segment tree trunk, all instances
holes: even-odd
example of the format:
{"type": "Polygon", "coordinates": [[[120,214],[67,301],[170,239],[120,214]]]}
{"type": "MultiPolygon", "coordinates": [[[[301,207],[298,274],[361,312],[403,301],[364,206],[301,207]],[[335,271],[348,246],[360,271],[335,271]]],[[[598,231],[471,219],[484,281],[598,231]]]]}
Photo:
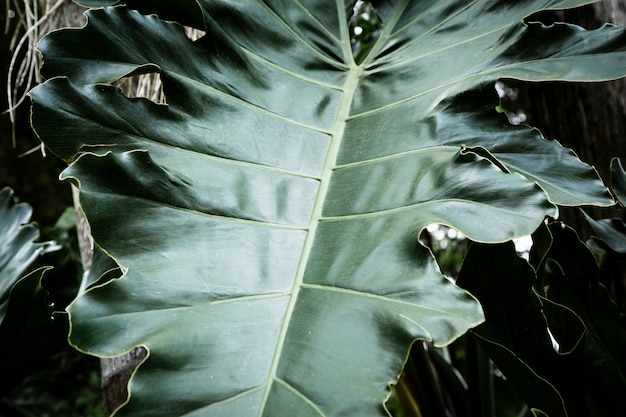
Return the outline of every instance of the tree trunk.
{"type": "Polygon", "coordinates": [[[147,352],[144,348],[140,347],[131,351],[127,354],[116,358],[109,358],[101,359],[101,384],[103,391],[104,408],[107,415],[111,415],[113,411],[123,404],[128,399],[128,384],[137,366],[147,357],[147,352]]]}
{"type": "MultiPolygon", "coordinates": [[[[147,352],[143,347],[139,347],[126,354],[115,358],[104,358],[100,360],[101,368],[101,386],[103,393],[103,403],[106,414],[110,415],[120,406],[125,403],[128,397],[128,384],[137,366],[147,357],[147,352]]],[[[77,187],[72,186],[72,192],[77,216],[76,220],[81,259],[85,271],[92,267],[94,243],[91,235],[89,225],[79,203],[79,191],[77,187]]]]}

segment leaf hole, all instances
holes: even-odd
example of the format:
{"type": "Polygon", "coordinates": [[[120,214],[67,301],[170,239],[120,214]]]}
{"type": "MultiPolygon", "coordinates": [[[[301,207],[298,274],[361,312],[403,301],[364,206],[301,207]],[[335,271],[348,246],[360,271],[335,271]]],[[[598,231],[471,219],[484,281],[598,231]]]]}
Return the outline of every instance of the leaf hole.
{"type": "Polygon", "coordinates": [[[195,42],[197,40],[205,36],[206,32],[202,30],[188,26],[183,26],[184,31],[186,35],[190,40],[195,42]]]}
{"type": "Polygon", "coordinates": [[[446,276],[456,279],[460,270],[461,265],[470,243],[468,239],[459,231],[453,228],[439,224],[432,224],[423,230],[420,236],[420,242],[431,250],[437,261],[442,271],[446,276]]]}
{"type": "Polygon", "coordinates": [[[160,76],[158,72],[131,75],[122,78],[115,83],[113,85],[120,89],[125,96],[131,98],[145,98],[157,104],[166,104],[166,99],[163,90],[163,85],[160,76]]]}
{"type": "Polygon", "coordinates": [[[349,33],[351,41],[353,54],[357,63],[360,63],[370,51],[379,37],[382,30],[383,23],[377,14],[372,2],[359,0],[354,4],[352,16],[349,21],[349,33]]]}

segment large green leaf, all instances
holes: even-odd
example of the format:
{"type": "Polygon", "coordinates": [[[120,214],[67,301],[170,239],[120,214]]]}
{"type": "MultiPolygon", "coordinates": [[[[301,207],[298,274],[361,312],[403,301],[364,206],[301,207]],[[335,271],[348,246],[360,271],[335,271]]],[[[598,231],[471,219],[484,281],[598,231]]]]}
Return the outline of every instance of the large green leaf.
{"type": "MultiPolygon", "coordinates": [[[[354,1],[214,1],[184,2],[175,10],[166,2],[127,2],[150,16],[120,6],[91,11],[85,29],[57,31],[40,43],[46,61],[41,71],[50,81],[32,91],[34,128],[53,152],[72,163],[63,175],[81,186],[81,202],[97,243],[119,263],[125,276],[84,293],[71,307],[72,341],[79,349],[101,356],[115,356],[143,344],[150,354],[132,381],[130,401],[118,414],[138,416],[292,416],[385,415],[382,404],[398,374],[412,340],[423,339],[443,346],[483,319],[478,302],[443,278],[429,251],[418,243],[419,232],[432,222],[452,225],[476,241],[499,242],[530,233],[559,205],[610,204],[609,196],[593,170],[555,142],[545,140],[527,128],[511,127],[494,112],[495,103],[473,91],[505,76],[528,80],[603,80],[625,75],[624,29],[607,27],[591,32],[569,25],[523,25],[522,18],[539,9],[577,6],[581,1],[384,2],[377,11],[384,25],[379,38],[358,64],[354,59],[347,27],[354,1]],[[110,83],[133,74],[159,72],[168,104],[126,97],[110,83]],[[193,43],[178,24],[160,18],[186,23],[207,33],[193,43]]],[[[112,3],[89,0],[89,7],[112,3]]]]}

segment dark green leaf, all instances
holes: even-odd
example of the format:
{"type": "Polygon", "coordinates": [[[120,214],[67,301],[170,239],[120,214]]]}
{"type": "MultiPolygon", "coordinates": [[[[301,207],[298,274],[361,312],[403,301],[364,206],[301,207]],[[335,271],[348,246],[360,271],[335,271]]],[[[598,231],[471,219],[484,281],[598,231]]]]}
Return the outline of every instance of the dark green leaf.
{"type": "Polygon", "coordinates": [[[549,416],[604,416],[612,413],[623,414],[626,404],[621,395],[626,386],[624,367],[626,338],[624,318],[610,299],[606,290],[598,281],[596,264],[593,256],[571,229],[555,224],[548,229],[553,241],[545,255],[538,258],[547,259],[538,269],[540,275],[536,279],[533,269],[514,253],[512,245],[505,247],[473,246],[466,259],[458,283],[478,297],[485,309],[486,321],[473,332],[494,361],[529,406],[543,409],[549,416]],[[542,295],[532,290],[534,285],[542,295]]]}
{"type": "MultiPolygon", "coordinates": [[[[517,255],[513,243],[507,243],[499,246],[472,245],[461,270],[457,284],[466,289],[476,296],[484,307],[486,321],[472,332],[481,346],[504,374],[523,400],[531,407],[539,408],[552,417],[567,416],[566,405],[558,383],[544,375],[559,375],[559,380],[568,381],[576,376],[575,370],[569,366],[571,359],[561,356],[554,348],[548,332],[548,323],[542,311],[543,303],[539,296],[533,291],[534,273],[531,267],[517,255]]],[[[561,306],[562,314],[573,314],[561,306]]],[[[579,325],[577,330],[580,338],[581,329],[579,325]]],[[[583,393],[581,385],[579,395],[583,393]]]]}
{"type": "Polygon", "coordinates": [[[616,252],[624,254],[626,251],[626,225],[622,219],[614,218],[616,219],[605,219],[596,221],[585,213],[583,213],[593,229],[597,234],[609,248],[616,252]]]}
{"type": "Polygon", "coordinates": [[[63,346],[67,346],[68,322],[64,314],[55,313],[55,308],[47,302],[48,293],[41,285],[41,280],[47,268],[40,268],[21,279],[13,286],[5,318],[0,325],[0,375],[0,397],[4,396],[25,377],[31,372],[36,369],[52,355],[60,350],[63,346]]]}
{"type": "Polygon", "coordinates": [[[0,376],[0,398],[4,396],[26,376],[40,365],[40,362],[65,344],[68,331],[68,321],[63,317],[51,318],[55,308],[47,302],[48,293],[42,287],[40,282],[44,273],[48,268],[40,268],[24,276],[32,268],[35,261],[46,248],[46,244],[33,242],[39,237],[39,232],[35,225],[29,222],[32,211],[31,207],[24,203],[15,204],[12,190],[5,188],[0,191],[0,376]]]}
{"type": "MultiPolygon", "coordinates": [[[[589,32],[570,25],[523,25],[521,19],[540,8],[575,7],[581,1],[382,2],[377,10],[383,26],[375,42],[355,61],[348,25],[354,1],[251,1],[244,3],[206,0],[172,9],[172,2],[155,2],[134,11],[119,7],[91,11],[85,29],[58,31],[40,42],[46,60],[41,72],[50,80],[32,92],[34,128],[54,153],[73,163],[63,175],[81,185],[81,201],[97,244],[119,264],[125,276],[86,292],[71,306],[72,342],[84,351],[103,356],[117,355],[143,344],[150,354],[132,381],[130,401],[118,415],[149,416],[276,416],[385,415],[382,404],[399,372],[410,344],[417,338],[444,346],[483,319],[479,304],[443,277],[429,251],[417,242],[421,230],[433,222],[452,226],[476,241],[499,242],[530,233],[548,216],[557,215],[553,204],[608,204],[608,194],[599,181],[572,153],[526,129],[512,128],[489,117],[496,103],[476,106],[467,94],[505,76],[529,80],[604,80],[624,75],[623,29],[611,27],[589,32]],[[111,84],[130,75],[159,73],[167,104],[126,97],[111,84]],[[193,42],[173,20],[203,30],[207,35],[193,42]],[[488,160],[460,149],[484,147],[488,160]],[[524,159],[524,143],[531,149],[530,163],[524,159]]],[[[91,7],[111,3],[90,1],[91,7]]]]}
{"type": "Polygon", "coordinates": [[[0,192],[0,323],[4,319],[9,300],[10,291],[13,286],[29,268],[41,253],[42,244],[33,243],[39,237],[39,232],[34,224],[29,224],[32,211],[31,207],[25,203],[15,204],[13,192],[10,188],[3,188],[0,192]]]}
{"type": "Polygon", "coordinates": [[[611,162],[611,184],[613,191],[620,202],[624,205],[626,205],[626,172],[623,167],[620,159],[615,158],[611,162]]]}

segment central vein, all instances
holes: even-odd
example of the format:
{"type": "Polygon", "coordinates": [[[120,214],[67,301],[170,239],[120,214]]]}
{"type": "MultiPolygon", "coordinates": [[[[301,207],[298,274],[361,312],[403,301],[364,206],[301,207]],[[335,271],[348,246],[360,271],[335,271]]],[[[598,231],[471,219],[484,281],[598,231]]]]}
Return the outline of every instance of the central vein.
{"type": "MultiPolygon", "coordinates": [[[[321,219],[325,200],[329,190],[329,186],[332,174],[335,168],[352,102],[361,76],[364,68],[357,66],[351,58],[345,81],[341,89],[343,93],[337,112],[337,116],[331,130],[331,140],[320,178],[320,183],[315,202],[307,228],[307,233],[297,271],[291,291],[291,298],[285,313],[283,324],[280,332],[273,360],[266,384],[264,397],[259,413],[259,417],[263,415],[264,409],[272,386],[277,376],[278,368],[292,316],[297,304],[298,295],[304,279],[304,275],[313,246],[318,226],[321,219]]],[[[348,46],[347,52],[351,53],[348,46]]]]}

